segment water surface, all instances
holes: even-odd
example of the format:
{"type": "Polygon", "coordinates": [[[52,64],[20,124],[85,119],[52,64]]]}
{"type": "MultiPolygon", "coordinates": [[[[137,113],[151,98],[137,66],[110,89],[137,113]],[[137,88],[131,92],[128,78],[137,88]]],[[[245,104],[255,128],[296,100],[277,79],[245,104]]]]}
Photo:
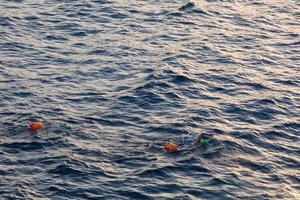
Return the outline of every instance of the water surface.
{"type": "Polygon", "coordinates": [[[300,181],[300,29],[300,5],[298,0],[219,1],[215,0],[198,1],[194,4],[177,0],[169,1],[155,0],[145,1],[91,0],[58,1],[42,0],[0,0],[0,199],[181,199],[299,199],[300,181]],[[164,143],[169,140],[179,144],[186,135],[196,135],[204,132],[209,142],[209,148],[170,154],[161,149],[164,143]],[[46,129],[34,134],[26,129],[26,123],[36,120],[46,123],[46,129]]]}

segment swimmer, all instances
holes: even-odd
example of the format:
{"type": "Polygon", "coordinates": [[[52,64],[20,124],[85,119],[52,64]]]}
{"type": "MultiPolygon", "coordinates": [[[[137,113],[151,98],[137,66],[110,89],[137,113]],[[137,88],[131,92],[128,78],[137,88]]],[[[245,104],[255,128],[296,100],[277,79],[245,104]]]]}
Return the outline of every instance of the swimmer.
{"type": "Polygon", "coordinates": [[[208,144],[208,142],[207,140],[203,140],[203,133],[201,133],[196,136],[189,134],[183,136],[181,142],[178,146],[174,143],[170,141],[171,142],[167,142],[164,146],[164,149],[169,152],[174,152],[189,151],[193,151],[199,148],[203,148],[201,147],[207,148],[208,144]]]}

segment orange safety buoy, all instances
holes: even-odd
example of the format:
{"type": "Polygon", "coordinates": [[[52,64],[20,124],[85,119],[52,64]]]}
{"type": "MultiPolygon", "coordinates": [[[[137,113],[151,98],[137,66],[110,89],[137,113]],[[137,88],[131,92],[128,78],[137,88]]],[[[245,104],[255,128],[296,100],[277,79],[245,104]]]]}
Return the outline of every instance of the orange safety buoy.
{"type": "Polygon", "coordinates": [[[172,152],[177,152],[177,148],[176,144],[172,143],[167,143],[164,145],[164,149],[167,151],[172,152]]]}
{"type": "Polygon", "coordinates": [[[30,127],[28,128],[32,131],[37,131],[37,130],[45,128],[45,126],[40,122],[31,122],[28,127],[30,127]]]}

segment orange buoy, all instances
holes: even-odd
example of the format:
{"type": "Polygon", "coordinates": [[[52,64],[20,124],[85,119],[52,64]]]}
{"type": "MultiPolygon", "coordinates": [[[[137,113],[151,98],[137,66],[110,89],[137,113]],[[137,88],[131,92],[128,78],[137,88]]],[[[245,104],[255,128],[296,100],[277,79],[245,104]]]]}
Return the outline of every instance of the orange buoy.
{"type": "Polygon", "coordinates": [[[37,131],[37,130],[45,128],[45,126],[40,122],[31,122],[28,127],[30,127],[28,128],[32,131],[37,131]]]}
{"type": "Polygon", "coordinates": [[[164,149],[170,152],[177,152],[177,148],[176,144],[172,143],[167,143],[164,145],[164,149]]]}

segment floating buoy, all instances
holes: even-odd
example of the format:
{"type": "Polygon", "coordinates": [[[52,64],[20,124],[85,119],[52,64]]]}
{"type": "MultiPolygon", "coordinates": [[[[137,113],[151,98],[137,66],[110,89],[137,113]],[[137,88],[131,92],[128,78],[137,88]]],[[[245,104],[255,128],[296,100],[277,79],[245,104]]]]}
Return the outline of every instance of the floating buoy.
{"type": "Polygon", "coordinates": [[[172,152],[177,152],[177,148],[176,144],[172,143],[167,143],[164,145],[164,149],[167,151],[172,152]]]}
{"type": "Polygon", "coordinates": [[[45,128],[45,126],[40,122],[31,122],[28,127],[31,131],[35,131],[45,128]]]}

